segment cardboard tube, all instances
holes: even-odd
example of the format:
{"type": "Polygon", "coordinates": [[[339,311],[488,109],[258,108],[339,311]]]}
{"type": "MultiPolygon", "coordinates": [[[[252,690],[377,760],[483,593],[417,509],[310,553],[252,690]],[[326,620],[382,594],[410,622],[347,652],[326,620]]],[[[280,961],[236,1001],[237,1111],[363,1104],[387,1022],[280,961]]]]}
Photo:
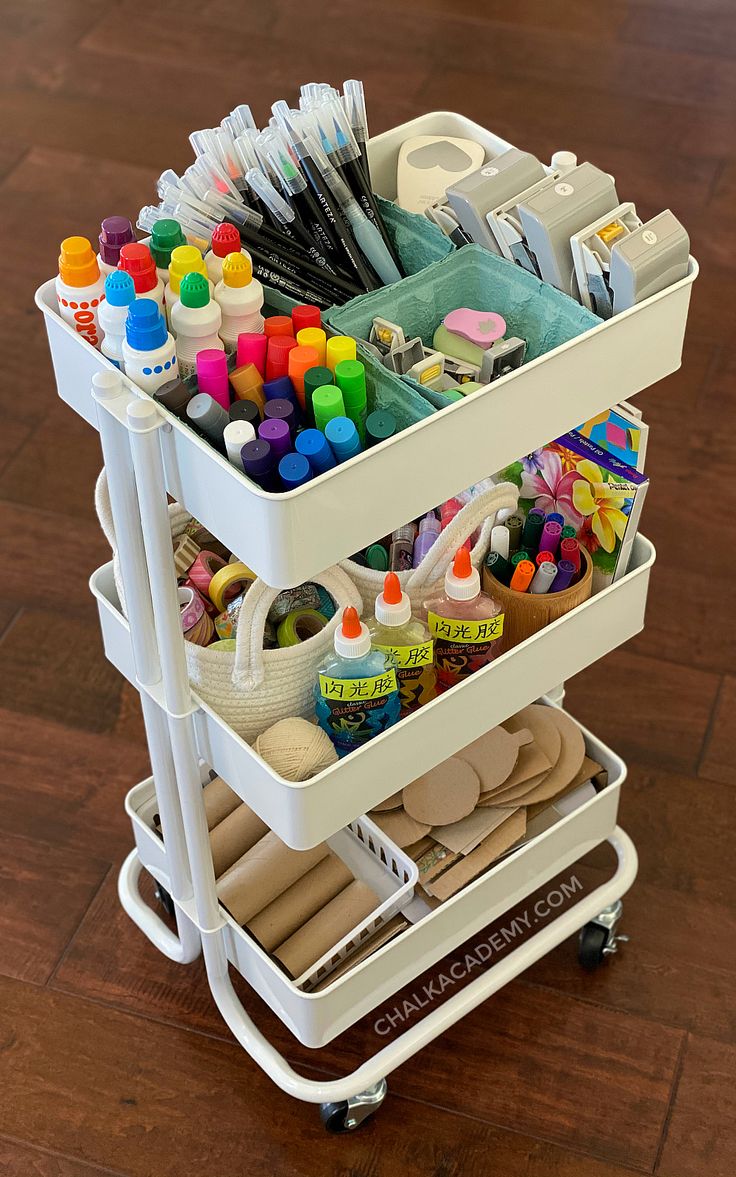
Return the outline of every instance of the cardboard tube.
{"type": "Polygon", "coordinates": [[[294,850],[284,844],[275,833],[269,832],[227,870],[217,882],[218,898],[238,924],[244,925],[295,882],[325,858],[329,852],[327,845],[323,843],[309,850],[301,851],[294,850]]]}
{"type": "Polygon", "coordinates": [[[211,830],[222,821],[236,808],[242,803],[239,797],[220,777],[216,777],[203,787],[203,798],[207,820],[208,830],[211,830]]]}
{"type": "Polygon", "coordinates": [[[274,951],[274,955],[295,979],[310,967],[381,905],[381,901],[366,883],[355,880],[274,951]]]}
{"type": "Polygon", "coordinates": [[[330,853],[327,858],[311,869],[303,878],[298,880],[252,919],[246,927],[264,949],[271,951],[290,937],[338,894],[348,886],[353,877],[349,869],[337,855],[330,853]]]}
{"type": "Polygon", "coordinates": [[[269,831],[269,827],[246,805],[242,803],[211,831],[210,838],[215,877],[217,880],[222,875],[261,839],[269,831]]]}

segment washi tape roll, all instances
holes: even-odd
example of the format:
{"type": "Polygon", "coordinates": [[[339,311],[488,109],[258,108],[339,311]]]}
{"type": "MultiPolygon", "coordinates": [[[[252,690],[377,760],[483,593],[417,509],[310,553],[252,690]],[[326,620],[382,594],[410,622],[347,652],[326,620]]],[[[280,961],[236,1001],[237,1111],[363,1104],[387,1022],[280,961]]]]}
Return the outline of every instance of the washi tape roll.
{"type": "Polygon", "coordinates": [[[178,597],[182,629],[185,633],[194,627],[204,614],[204,603],[200,595],[194,588],[188,587],[178,588],[178,597]]]}
{"type": "Polygon", "coordinates": [[[210,585],[215,574],[225,567],[225,561],[213,552],[208,550],[202,550],[191,565],[188,578],[195,587],[205,596],[209,595],[210,585]]]}
{"type": "Polygon", "coordinates": [[[199,546],[191,537],[184,534],[177,538],[174,542],[174,561],[177,578],[181,578],[185,576],[197,557],[201,550],[199,546]]]}
{"type": "Polygon", "coordinates": [[[226,602],[231,598],[247,590],[256,578],[256,574],[242,562],[238,562],[231,564],[225,565],[216,571],[209,584],[209,596],[219,613],[224,610],[226,602]]]}
{"type": "Polygon", "coordinates": [[[318,634],[327,623],[327,619],[324,615],[313,609],[299,609],[288,614],[279,624],[277,630],[277,638],[279,647],[286,647],[296,645],[318,634]]]}
{"type": "Polygon", "coordinates": [[[234,638],[229,638],[225,639],[220,639],[213,642],[209,645],[209,649],[224,652],[234,652],[236,647],[236,642],[234,638]]]}
{"type": "Polygon", "coordinates": [[[200,646],[208,646],[212,639],[214,633],[214,629],[212,621],[208,614],[204,612],[198,622],[184,634],[185,640],[200,646]]]}

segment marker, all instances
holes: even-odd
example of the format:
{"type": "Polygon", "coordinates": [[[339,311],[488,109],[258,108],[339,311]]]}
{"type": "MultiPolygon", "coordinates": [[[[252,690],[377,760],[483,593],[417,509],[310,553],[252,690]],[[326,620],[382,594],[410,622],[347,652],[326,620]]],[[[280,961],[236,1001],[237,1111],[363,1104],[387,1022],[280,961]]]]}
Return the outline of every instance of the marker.
{"type": "Polygon", "coordinates": [[[264,333],[267,339],[278,336],[293,337],[293,323],[289,316],[282,315],[280,316],[271,316],[264,319],[264,333]]]}
{"type": "Polygon", "coordinates": [[[276,463],[287,453],[291,450],[292,441],[289,426],[286,421],[278,419],[269,419],[262,422],[258,429],[258,438],[269,443],[276,463]]]}
{"type": "Polygon", "coordinates": [[[174,339],[167,330],[163,314],[155,301],[141,298],[129,305],[122,349],[126,375],[145,392],[152,393],[179,373],[174,339]]]}
{"type": "Polygon", "coordinates": [[[101,345],[102,353],[124,372],[124,360],[122,346],[125,335],[125,326],[129,307],[135,299],[135,292],[132,278],[126,273],[114,269],[105,279],[105,297],[99,304],[98,314],[100,327],[104,333],[101,345]]]}
{"type": "Polygon", "coordinates": [[[546,515],[546,520],[554,522],[559,523],[561,530],[565,523],[564,516],[558,512],[553,512],[546,515]]]}
{"type": "Polygon", "coordinates": [[[533,563],[528,560],[523,560],[515,567],[510,584],[510,589],[524,593],[528,589],[535,574],[535,568],[533,563]]]}
{"type": "Polygon", "coordinates": [[[441,530],[441,525],[435,513],[431,510],[419,522],[417,535],[413,551],[413,567],[417,568],[438,538],[441,530]]]}
{"type": "Polygon", "coordinates": [[[203,349],[196,354],[195,361],[198,391],[203,393],[207,393],[227,411],[230,406],[230,387],[229,383],[227,358],[224,352],[216,349],[203,349]]]}
{"type": "Polygon", "coordinates": [[[549,591],[553,593],[562,591],[570,585],[575,572],[575,568],[571,561],[565,560],[559,560],[557,567],[557,573],[549,591]]]}
{"type": "Polygon", "coordinates": [[[334,374],[337,364],[345,360],[356,360],[356,343],[355,339],[349,336],[339,335],[330,337],[326,343],[326,365],[334,374]]]}
{"type": "Polygon", "coordinates": [[[262,377],[254,363],[246,363],[230,372],[229,377],[230,385],[236,399],[250,400],[258,404],[262,413],[265,402],[262,377]]]}
{"type": "Polygon", "coordinates": [[[305,346],[313,348],[317,351],[318,357],[318,364],[323,367],[325,366],[326,347],[326,334],[323,329],[315,327],[304,327],[296,333],[297,343],[301,346],[305,346]]]}
{"type": "Polygon", "coordinates": [[[317,388],[332,384],[333,380],[333,376],[329,369],[323,366],[318,366],[308,370],[305,374],[304,380],[305,394],[305,416],[310,424],[314,425],[314,416],[312,400],[314,392],[317,388]]]}
{"type": "Polygon", "coordinates": [[[302,411],[306,409],[305,390],[305,377],[308,370],[319,366],[319,355],[315,348],[297,343],[296,347],[290,350],[288,354],[288,376],[293,386],[302,411]]]}
{"type": "Polygon", "coordinates": [[[562,527],[558,521],[554,520],[547,516],[540,540],[539,548],[556,554],[559,545],[562,527]]]}
{"type": "Polygon", "coordinates": [[[530,551],[537,552],[545,521],[544,515],[530,512],[527,516],[522,533],[521,542],[524,547],[530,551]]]}
{"type": "Polygon", "coordinates": [[[508,586],[515,570],[509,561],[502,554],[497,551],[491,551],[486,559],[486,566],[490,573],[502,584],[508,586]]]}
{"type": "Polygon", "coordinates": [[[120,256],[120,251],[123,246],[136,240],[131,222],[127,218],[120,216],[111,216],[104,219],[101,223],[101,232],[98,238],[99,250],[97,257],[98,264],[103,278],[117,269],[120,256]]]}
{"type": "Polygon", "coordinates": [[[529,510],[528,515],[536,515],[540,516],[544,519],[546,517],[543,509],[538,507],[534,507],[529,510]]]}
{"type": "Polygon", "coordinates": [[[237,421],[248,422],[253,426],[255,436],[261,421],[261,415],[259,407],[255,402],[244,399],[235,401],[229,408],[229,417],[231,422],[237,421]]]}
{"type": "Polygon", "coordinates": [[[290,336],[276,335],[269,337],[266,364],[266,380],[271,381],[288,375],[288,357],[290,351],[298,346],[296,339],[290,336]]]}
{"type": "Polygon", "coordinates": [[[576,576],[580,570],[581,564],[581,555],[578,540],[571,537],[561,539],[560,546],[560,555],[562,559],[569,561],[573,564],[576,576]]]}
{"type": "Polygon", "coordinates": [[[237,344],[237,351],[236,364],[238,368],[253,363],[263,379],[265,376],[268,339],[265,334],[248,332],[239,334],[237,344]]]}
{"type": "Polygon", "coordinates": [[[212,397],[205,393],[199,393],[187,404],[186,413],[188,420],[199,430],[220,450],[224,450],[224,442],[223,437],[225,428],[229,423],[229,417],[225,411],[212,397]]]}
{"type": "Polygon", "coordinates": [[[335,367],[335,382],[342,392],[346,415],[352,420],[356,427],[361,442],[361,446],[365,445],[366,435],[367,401],[365,367],[362,362],[355,360],[341,360],[335,367]]]}
{"type": "Polygon", "coordinates": [[[133,280],[137,298],[147,298],[155,301],[162,310],[164,305],[164,284],[157,272],[155,262],[147,245],[140,242],[130,242],[121,247],[118,265],[118,269],[128,272],[133,280]]]}
{"type": "Polygon", "coordinates": [[[193,398],[195,394],[194,390],[190,388],[177,378],[162,385],[153,393],[154,399],[160,403],[181,420],[186,421],[186,407],[193,398]]]}
{"type": "Polygon", "coordinates": [[[324,431],[326,437],[336,457],[338,462],[343,462],[363,451],[355,423],[347,417],[336,416],[327,422],[324,431]]]}
{"type": "Polygon", "coordinates": [[[99,324],[98,308],[105,295],[105,278],[102,273],[91,245],[86,238],[75,236],[67,238],[61,243],[59,259],[59,272],[55,283],[59,314],[63,320],[70,324],[79,335],[94,347],[99,348],[102,334],[99,324]]]}
{"type": "Polygon", "coordinates": [[[321,329],[321,313],[318,306],[307,304],[292,307],[291,316],[294,336],[298,338],[298,332],[304,329],[321,329]]]}
{"type": "Polygon", "coordinates": [[[541,563],[548,562],[555,563],[555,561],[553,553],[547,550],[540,550],[535,559],[537,567],[541,566],[541,563]]]}
{"type": "Polygon", "coordinates": [[[319,386],[314,392],[312,399],[312,407],[316,427],[324,431],[328,422],[335,417],[345,417],[345,408],[341,391],[338,387],[332,384],[319,386]]]}
{"type": "Polygon", "coordinates": [[[281,458],[278,465],[278,473],[284,490],[289,491],[309,481],[313,476],[309,461],[305,456],[299,453],[290,453],[281,458]]]}
{"type": "Polygon", "coordinates": [[[378,444],[395,435],[397,431],[397,421],[393,414],[386,410],[375,410],[366,418],[366,444],[370,446],[378,444]]]}
{"type": "Polygon", "coordinates": [[[524,523],[524,519],[519,515],[515,514],[510,516],[503,522],[509,532],[509,552],[512,554],[518,550],[520,546],[524,523]]]}
{"type": "Polygon", "coordinates": [[[186,238],[178,221],[172,218],[161,218],[152,225],[149,248],[155,263],[158,274],[165,286],[169,281],[169,271],[172,253],[174,249],[187,244],[186,238]]]}
{"type": "Polygon", "coordinates": [[[325,436],[321,431],[315,428],[307,428],[298,434],[295,443],[295,450],[308,460],[315,473],[321,473],[334,468],[337,464],[335,457],[325,436]]]}
{"type": "Polygon", "coordinates": [[[389,565],[389,555],[385,547],[381,544],[376,543],[369,546],[365,551],[365,556],[366,564],[369,568],[380,571],[388,571],[389,565]]]}
{"type": "Polygon", "coordinates": [[[530,586],[529,591],[534,594],[544,594],[548,592],[557,575],[557,568],[554,563],[547,561],[543,561],[538,567],[530,586]]]}
{"type": "Polygon", "coordinates": [[[288,427],[292,440],[296,433],[297,424],[296,417],[296,412],[293,404],[285,398],[277,398],[272,400],[267,400],[264,411],[264,423],[267,421],[284,421],[288,427]]]}
{"type": "Polygon", "coordinates": [[[246,444],[241,451],[241,458],[245,474],[266,491],[277,491],[281,489],[281,484],[278,477],[276,460],[271,447],[269,443],[261,438],[246,444]]]}
{"type": "Polygon", "coordinates": [[[575,528],[571,525],[567,525],[563,527],[561,534],[561,539],[577,538],[577,532],[575,528]]]}
{"type": "Polygon", "coordinates": [[[253,425],[245,421],[230,421],[224,428],[223,434],[228,460],[235,466],[242,471],[243,467],[241,452],[245,445],[256,439],[256,433],[253,425]]]}
{"type": "Polygon", "coordinates": [[[510,541],[509,530],[504,524],[496,525],[492,528],[490,544],[490,550],[499,554],[507,561],[509,557],[509,545],[510,541]]]}
{"type": "Polygon", "coordinates": [[[520,549],[511,556],[511,563],[514,568],[520,563],[524,561],[529,561],[530,559],[529,553],[522,549],[520,549]]]}

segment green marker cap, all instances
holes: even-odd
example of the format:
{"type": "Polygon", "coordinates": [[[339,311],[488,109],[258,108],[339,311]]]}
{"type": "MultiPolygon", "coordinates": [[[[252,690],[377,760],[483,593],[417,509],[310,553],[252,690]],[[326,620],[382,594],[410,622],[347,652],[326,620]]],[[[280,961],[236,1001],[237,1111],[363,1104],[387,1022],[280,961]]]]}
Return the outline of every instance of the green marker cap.
{"type": "Polygon", "coordinates": [[[389,564],[389,555],[386,549],[383,545],[377,543],[369,546],[365,551],[365,556],[368,567],[375,570],[382,571],[387,571],[389,564]]]}
{"type": "Polygon", "coordinates": [[[513,565],[500,553],[492,550],[486,558],[486,567],[493,577],[503,585],[509,585],[513,572],[513,565]]]}
{"type": "Polygon", "coordinates": [[[525,551],[519,549],[511,558],[511,562],[512,566],[516,567],[520,562],[525,561],[530,561],[530,555],[525,551]]]}
{"type": "Polygon", "coordinates": [[[329,421],[338,416],[346,416],[342,394],[339,388],[331,383],[315,388],[312,399],[312,407],[316,428],[323,431],[329,421]]]}
{"type": "Polygon", "coordinates": [[[314,392],[317,388],[333,383],[333,374],[326,366],[316,366],[306,371],[304,377],[304,385],[307,416],[310,423],[314,424],[314,416],[312,406],[312,400],[314,392]]]}
{"type": "Polygon", "coordinates": [[[345,406],[348,411],[352,408],[358,409],[366,405],[366,387],[365,368],[363,363],[357,360],[342,360],[335,366],[335,382],[342,392],[345,406]]]}
{"type": "Polygon", "coordinates": [[[183,277],[180,286],[180,299],[183,305],[190,308],[201,308],[207,306],[210,300],[209,281],[204,275],[196,272],[190,272],[183,277]]]}
{"type": "Polygon", "coordinates": [[[577,538],[577,533],[575,528],[571,525],[567,525],[563,527],[561,534],[561,539],[572,538],[577,538]]]}
{"type": "Polygon", "coordinates": [[[172,250],[179,246],[187,244],[187,240],[178,221],[172,218],[164,218],[155,223],[152,228],[149,248],[157,267],[165,269],[169,268],[172,250]]]}
{"type": "Polygon", "coordinates": [[[397,423],[393,414],[386,410],[376,410],[369,414],[366,420],[366,436],[368,445],[378,444],[394,435],[397,431],[397,423]]]}

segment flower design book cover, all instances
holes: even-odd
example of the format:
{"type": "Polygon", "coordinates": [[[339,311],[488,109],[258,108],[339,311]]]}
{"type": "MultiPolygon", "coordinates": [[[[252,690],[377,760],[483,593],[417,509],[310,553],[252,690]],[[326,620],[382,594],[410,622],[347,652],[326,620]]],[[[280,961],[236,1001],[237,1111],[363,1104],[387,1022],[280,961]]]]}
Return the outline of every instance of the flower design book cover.
{"type": "Polygon", "coordinates": [[[574,527],[577,538],[590,554],[593,565],[593,591],[598,591],[625,574],[634,538],[638,528],[643,502],[648,485],[648,478],[575,430],[517,461],[499,473],[500,478],[513,482],[520,490],[519,508],[525,515],[535,506],[546,513],[559,512],[568,524],[574,527]]]}

